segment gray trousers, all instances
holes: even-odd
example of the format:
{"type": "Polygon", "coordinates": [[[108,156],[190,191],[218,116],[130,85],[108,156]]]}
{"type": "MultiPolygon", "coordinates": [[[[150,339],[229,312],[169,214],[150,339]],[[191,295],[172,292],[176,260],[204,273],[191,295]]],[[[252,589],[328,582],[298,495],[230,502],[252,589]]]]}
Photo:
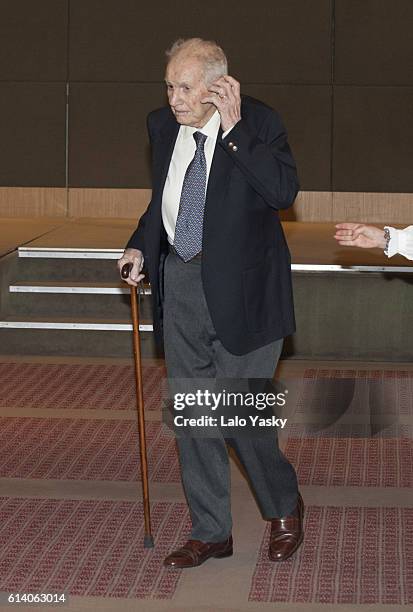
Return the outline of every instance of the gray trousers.
{"type": "MultiPolygon", "coordinates": [[[[191,538],[207,542],[221,542],[231,534],[232,524],[230,501],[230,473],[227,443],[233,448],[245,470],[264,518],[280,517],[291,513],[296,507],[298,490],[295,470],[279,449],[277,437],[272,433],[263,437],[250,437],[243,435],[225,439],[223,435],[213,438],[189,437],[177,437],[183,485],[189,507],[192,523],[191,538]]],[[[217,337],[209,313],[202,286],[201,273],[201,258],[196,258],[185,264],[173,251],[168,256],[165,263],[164,292],[164,344],[168,379],[173,386],[173,379],[186,378],[272,378],[282,349],[282,340],[276,341],[242,356],[233,355],[227,351],[217,337]]]]}

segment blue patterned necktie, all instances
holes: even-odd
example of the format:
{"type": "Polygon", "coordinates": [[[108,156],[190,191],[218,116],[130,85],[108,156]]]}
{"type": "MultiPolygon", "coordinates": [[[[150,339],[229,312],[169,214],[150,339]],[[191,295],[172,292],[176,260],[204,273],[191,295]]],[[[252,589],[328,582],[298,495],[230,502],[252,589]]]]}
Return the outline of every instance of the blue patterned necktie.
{"type": "Polygon", "coordinates": [[[179,256],[186,262],[198,254],[202,249],[203,216],[204,212],[206,188],[207,170],[206,160],[204,150],[204,146],[207,136],[198,131],[193,134],[196,144],[196,152],[186,171],[183,183],[178,214],[176,223],[174,241],[174,247],[179,256]]]}

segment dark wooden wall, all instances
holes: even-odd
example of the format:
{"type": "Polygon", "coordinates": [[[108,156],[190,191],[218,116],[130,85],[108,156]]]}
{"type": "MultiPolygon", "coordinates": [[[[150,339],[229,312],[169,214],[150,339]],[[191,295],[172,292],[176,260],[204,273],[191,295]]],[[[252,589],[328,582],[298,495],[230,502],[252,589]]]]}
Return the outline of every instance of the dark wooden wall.
{"type": "Polygon", "coordinates": [[[200,36],[217,40],[228,53],[231,74],[241,80],[243,91],[269,103],[281,112],[290,134],[290,141],[297,159],[303,191],[413,192],[413,126],[413,1],[405,0],[256,0],[248,4],[234,0],[201,2],[181,0],[175,5],[163,0],[0,0],[0,186],[20,186],[140,188],[150,187],[145,119],[149,110],[164,104],[164,50],[177,37],[200,36]]]}

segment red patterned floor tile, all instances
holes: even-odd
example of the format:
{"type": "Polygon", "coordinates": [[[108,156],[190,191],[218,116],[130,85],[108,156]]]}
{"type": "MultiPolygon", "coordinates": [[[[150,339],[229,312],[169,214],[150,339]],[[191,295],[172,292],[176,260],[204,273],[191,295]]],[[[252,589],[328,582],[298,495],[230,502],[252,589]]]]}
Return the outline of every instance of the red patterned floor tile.
{"type": "MultiPolygon", "coordinates": [[[[0,421],[0,477],[19,478],[31,478],[134,481],[140,479],[140,467],[137,424],[136,420],[47,419],[40,418],[3,417],[0,421]]],[[[158,482],[179,482],[180,474],[175,439],[172,432],[161,422],[146,422],[146,431],[149,474],[151,480],[158,482]]]]}
{"type": "Polygon", "coordinates": [[[345,378],[368,379],[376,379],[380,380],[387,379],[413,379],[413,370],[400,370],[396,369],[392,370],[379,369],[371,370],[343,369],[323,368],[309,368],[304,371],[303,378],[345,378]]]}
{"type": "Polygon", "coordinates": [[[0,591],[35,592],[65,592],[70,595],[133,598],[172,599],[182,572],[178,570],[168,570],[162,566],[163,558],[186,538],[190,523],[186,505],[182,503],[156,502],[151,505],[151,515],[155,545],[153,549],[143,549],[143,515],[141,502],[85,500],[59,500],[0,498],[0,591]]]}
{"type": "MultiPolygon", "coordinates": [[[[132,366],[103,364],[49,364],[27,363],[0,363],[0,406],[36,408],[109,409],[118,410],[135,409],[136,405],[134,370],[132,366]]],[[[162,382],[165,377],[165,370],[163,366],[143,366],[145,410],[159,409],[161,403],[161,390],[162,382]]]]}
{"type": "Polygon", "coordinates": [[[320,507],[314,506],[306,509],[304,543],[294,557],[280,564],[269,561],[267,554],[270,530],[268,525],[261,544],[257,564],[253,575],[249,597],[249,601],[264,602],[346,604],[362,604],[405,605],[413,603],[413,508],[398,508],[320,507]]]}
{"type": "Polygon", "coordinates": [[[306,437],[302,438],[288,438],[285,453],[296,469],[301,485],[336,486],[393,487],[413,487],[413,440],[406,438],[389,439],[385,438],[367,438],[306,437]]]}
{"type": "MultiPolygon", "coordinates": [[[[137,424],[135,420],[50,419],[27,417],[2,417],[0,421],[0,477],[125,481],[139,480],[140,468],[137,424]]],[[[347,438],[315,436],[288,438],[285,453],[296,468],[300,483],[306,485],[331,486],[352,486],[413,487],[413,441],[409,438],[347,438]]],[[[177,450],[173,433],[161,422],[146,422],[146,429],[148,460],[150,480],[157,482],[180,482],[180,474],[177,450]]]]}

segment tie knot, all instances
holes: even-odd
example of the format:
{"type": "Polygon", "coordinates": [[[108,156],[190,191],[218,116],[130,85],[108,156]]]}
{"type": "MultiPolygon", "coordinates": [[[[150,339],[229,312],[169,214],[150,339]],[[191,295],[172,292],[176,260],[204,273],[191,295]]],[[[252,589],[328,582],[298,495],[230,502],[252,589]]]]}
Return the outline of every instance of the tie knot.
{"type": "Polygon", "coordinates": [[[194,138],[196,143],[197,149],[201,147],[205,142],[207,138],[208,137],[204,134],[198,131],[195,131],[193,135],[194,138]]]}

